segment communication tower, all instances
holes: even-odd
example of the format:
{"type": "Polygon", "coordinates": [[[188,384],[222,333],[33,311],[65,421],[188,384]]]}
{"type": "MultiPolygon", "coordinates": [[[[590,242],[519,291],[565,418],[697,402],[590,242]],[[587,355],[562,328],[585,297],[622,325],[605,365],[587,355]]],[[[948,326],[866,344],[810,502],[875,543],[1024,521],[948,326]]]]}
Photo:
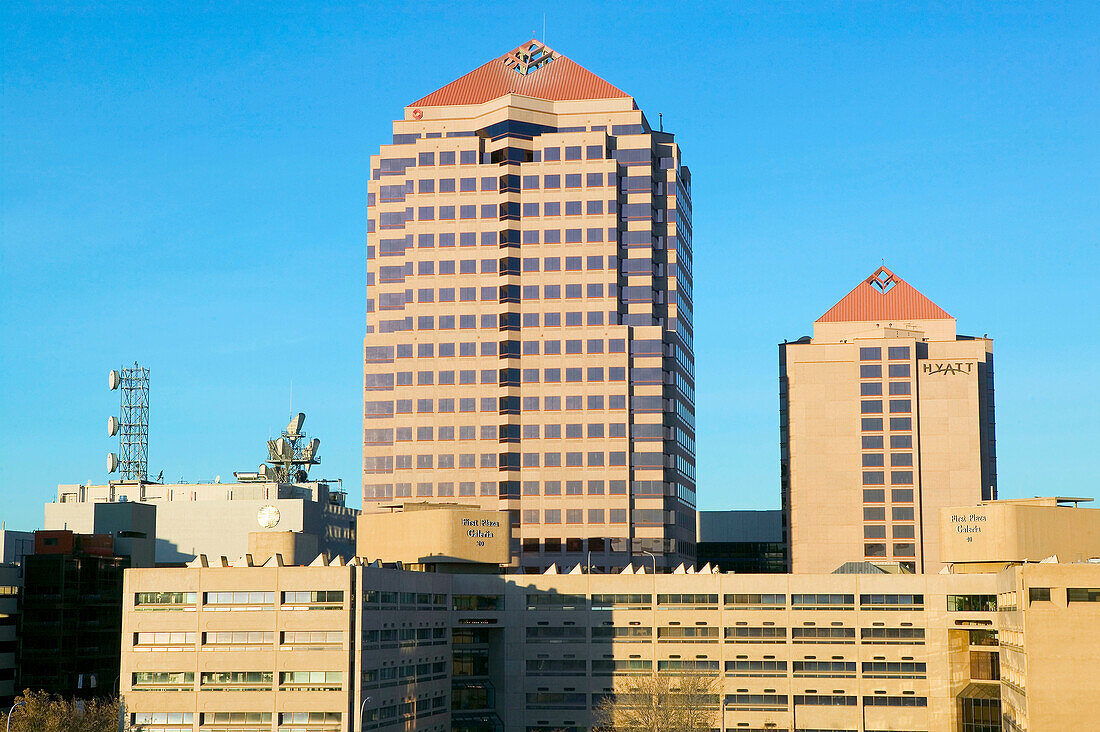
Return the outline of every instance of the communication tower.
{"type": "Polygon", "coordinates": [[[148,445],[149,376],[149,370],[135,362],[132,367],[109,371],[109,390],[120,390],[120,410],[118,418],[111,416],[108,420],[108,436],[119,435],[119,452],[108,454],[108,468],[111,473],[119,471],[123,480],[147,481],[148,445]]]}
{"type": "Polygon", "coordinates": [[[307,480],[309,467],[320,463],[317,453],[319,449],[320,440],[316,438],[310,440],[301,429],[305,419],[305,413],[298,413],[290,422],[280,438],[267,441],[269,456],[267,464],[259,466],[259,475],[270,480],[289,483],[301,483],[307,480]]]}

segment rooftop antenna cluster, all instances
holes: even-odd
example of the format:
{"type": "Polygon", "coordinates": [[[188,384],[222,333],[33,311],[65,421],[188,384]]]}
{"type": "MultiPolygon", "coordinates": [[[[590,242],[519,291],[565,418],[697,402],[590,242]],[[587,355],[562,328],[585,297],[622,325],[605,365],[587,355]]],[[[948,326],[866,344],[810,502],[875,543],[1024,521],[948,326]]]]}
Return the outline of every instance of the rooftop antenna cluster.
{"type": "Polygon", "coordinates": [[[278,482],[293,483],[305,482],[308,478],[308,470],[321,462],[317,456],[320,440],[316,438],[311,439],[301,430],[306,415],[299,412],[289,423],[278,439],[268,440],[268,461],[259,467],[258,473],[264,478],[278,482]]]}
{"type": "Polygon", "coordinates": [[[123,480],[147,481],[148,444],[149,388],[149,370],[135,362],[133,366],[109,371],[108,384],[110,390],[120,392],[119,417],[111,416],[108,420],[108,436],[119,436],[119,453],[108,453],[108,473],[119,472],[123,480]]]}

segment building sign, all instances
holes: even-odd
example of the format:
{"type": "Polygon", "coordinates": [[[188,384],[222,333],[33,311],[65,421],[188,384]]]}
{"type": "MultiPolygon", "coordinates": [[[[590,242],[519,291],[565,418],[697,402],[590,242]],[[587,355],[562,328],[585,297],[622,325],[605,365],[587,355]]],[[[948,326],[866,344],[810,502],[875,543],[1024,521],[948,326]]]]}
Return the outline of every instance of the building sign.
{"type": "Polygon", "coordinates": [[[953,513],[950,517],[950,522],[956,534],[965,536],[966,542],[973,542],[973,534],[981,534],[986,524],[987,518],[984,514],[972,513],[953,513]]]}
{"type": "Polygon", "coordinates": [[[968,374],[972,373],[976,363],[968,362],[946,362],[942,363],[928,362],[923,362],[922,367],[923,373],[927,375],[947,374],[968,374]]]}
{"type": "Polygon", "coordinates": [[[466,536],[476,540],[476,546],[481,547],[485,546],[485,539],[490,539],[494,538],[494,533],[492,529],[500,527],[500,521],[492,519],[462,518],[461,524],[466,529],[466,536]]]}

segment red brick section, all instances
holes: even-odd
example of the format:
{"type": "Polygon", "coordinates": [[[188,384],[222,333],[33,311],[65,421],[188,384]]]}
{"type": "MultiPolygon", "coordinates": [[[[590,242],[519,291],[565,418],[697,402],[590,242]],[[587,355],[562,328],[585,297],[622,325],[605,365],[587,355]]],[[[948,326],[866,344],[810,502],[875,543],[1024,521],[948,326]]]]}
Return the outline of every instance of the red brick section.
{"type": "Polygon", "coordinates": [[[512,53],[494,59],[410,105],[410,108],[438,106],[478,104],[509,94],[514,94],[553,101],[622,98],[630,98],[627,94],[568,58],[558,55],[551,61],[524,75],[505,65],[512,53]]]}
{"type": "Polygon", "coordinates": [[[888,321],[935,319],[952,319],[949,314],[899,277],[883,267],[862,282],[815,322],[843,322],[888,321]],[[890,281],[894,285],[884,293],[873,283],[890,281]]]}

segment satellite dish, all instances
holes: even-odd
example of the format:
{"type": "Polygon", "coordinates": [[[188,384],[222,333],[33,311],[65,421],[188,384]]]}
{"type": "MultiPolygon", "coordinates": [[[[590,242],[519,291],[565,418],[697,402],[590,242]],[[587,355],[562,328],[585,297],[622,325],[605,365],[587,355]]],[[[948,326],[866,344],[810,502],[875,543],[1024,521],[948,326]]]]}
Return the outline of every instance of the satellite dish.
{"type": "Polygon", "coordinates": [[[108,435],[113,436],[117,435],[119,428],[119,422],[117,418],[111,415],[108,420],[108,435]]]}
{"type": "Polygon", "coordinates": [[[119,372],[116,370],[110,370],[108,381],[110,390],[116,390],[119,386],[121,381],[119,372]]]}
{"type": "Polygon", "coordinates": [[[262,528],[273,528],[278,525],[281,515],[277,507],[272,505],[268,505],[259,509],[257,516],[257,523],[262,528]]]}
{"type": "Polygon", "coordinates": [[[114,473],[118,468],[119,462],[116,454],[112,452],[108,454],[108,473],[114,473]]]}
{"type": "Polygon", "coordinates": [[[305,413],[298,413],[289,423],[287,429],[287,433],[292,436],[296,436],[300,434],[301,429],[305,419],[305,413]]]}

